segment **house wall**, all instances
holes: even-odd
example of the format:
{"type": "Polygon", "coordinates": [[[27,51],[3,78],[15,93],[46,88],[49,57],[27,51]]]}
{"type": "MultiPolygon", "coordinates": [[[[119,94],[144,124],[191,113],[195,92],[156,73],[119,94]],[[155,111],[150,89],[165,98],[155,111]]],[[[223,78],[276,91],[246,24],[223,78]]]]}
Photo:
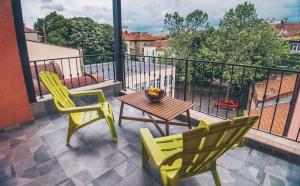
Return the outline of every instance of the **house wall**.
{"type": "Polygon", "coordinates": [[[174,96],[175,88],[175,74],[176,70],[174,66],[166,69],[161,69],[161,71],[158,69],[154,71],[151,71],[149,76],[149,72],[143,73],[140,75],[139,73],[131,75],[125,77],[125,83],[127,88],[129,89],[136,90],[140,90],[143,88],[148,88],[149,86],[158,87],[159,84],[161,89],[165,89],[166,93],[170,95],[174,96]],[[165,75],[167,77],[166,88],[164,85],[165,75]],[[161,76],[160,80],[160,84],[158,83],[157,79],[159,79],[159,75],[161,76]],[[171,82],[170,80],[170,76],[173,76],[173,80],[171,82]]]}
{"type": "MultiPolygon", "coordinates": [[[[81,56],[81,52],[80,49],[78,49],[63,47],[54,45],[31,41],[26,41],[28,50],[29,60],[32,61],[49,59],[62,58],[76,57],[81,56]]],[[[49,62],[53,61],[58,64],[59,64],[60,68],[65,76],[65,78],[70,78],[70,74],[78,76],[77,75],[77,70],[80,77],[83,73],[82,67],[83,68],[82,58],[71,58],[69,59],[49,60],[45,61],[45,63],[49,63],[49,62]]],[[[40,61],[42,62],[37,62],[37,66],[39,64],[43,64],[44,61],[40,61]]]]}
{"type": "Polygon", "coordinates": [[[155,48],[156,50],[156,47],[146,46],[144,46],[144,55],[147,56],[157,56],[156,53],[155,48]]]}
{"type": "MultiPolygon", "coordinates": [[[[164,51],[159,51],[155,50],[158,48],[156,47],[148,46],[144,46],[144,54],[146,57],[148,53],[148,56],[164,56],[164,51]]],[[[149,61],[149,59],[145,59],[148,61],[149,61]]]]}
{"type": "Polygon", "coordinates": [[[0,128],[4,128],[20,123],[33,119],[32,118],[30,106],[27,95],[20,59],[16,35],[13,17],[12,6],[11,0],[2,0],[0,3],[0,66],[1,64],[0,83],[0,128]]]}
{"type": "MultiPolygon", "coordinates": [[[[288,137],[292,139],[296,139],[300,126],[300,91],[298,94],[298,97],[294,111],[293,117],[291,123],[290,128],[288,132],[288,137]]],[[[299,134],[298,141],[300,141],[300,136],[299,134]]]]}
{"type": "Polygon", "coordinates": [[[40,39],[38,33],[31,33],[27,32],[29,33],[25,33],[25,36],[26,40],[34,41],[39,42],[40,42],[40,39]]]}

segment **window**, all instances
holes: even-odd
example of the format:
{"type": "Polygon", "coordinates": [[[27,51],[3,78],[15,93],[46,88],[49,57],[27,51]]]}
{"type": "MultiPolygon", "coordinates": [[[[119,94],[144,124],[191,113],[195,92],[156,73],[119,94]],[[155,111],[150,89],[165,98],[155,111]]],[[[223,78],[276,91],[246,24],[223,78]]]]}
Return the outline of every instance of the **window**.
{"type": "Polygon", "coordinates": [[[155,86],[155,84],[154,80],[151,80],[150,82],[150,86],[155,86]]]}
{"type": "Polygon", "coordinates": [[[143,82],[142,85],[143,86],[140,88],[145,89],[147,88],[147,82],[143,82]]]}
{"type": "Polygon", "coordinates": [[[173,79],[172,75],[169,75],[169,85],[172,86],[172,83],[173,79]]]}
{"type": "Polygon", "coordinates": [[[291,51],[295,52],[300,51],[300,43],[291,43],[291,51]]]}
{"type": "Polygon", "coordinates": [[[165,76],[164,81],[164,87],[167,87],[167,76],[165,76]]]}
{"type": "Polygon", "coordinates": [[[160,89],[160,78],[158,78],[156,83],[156,87],[159,87],[160,89]]]}

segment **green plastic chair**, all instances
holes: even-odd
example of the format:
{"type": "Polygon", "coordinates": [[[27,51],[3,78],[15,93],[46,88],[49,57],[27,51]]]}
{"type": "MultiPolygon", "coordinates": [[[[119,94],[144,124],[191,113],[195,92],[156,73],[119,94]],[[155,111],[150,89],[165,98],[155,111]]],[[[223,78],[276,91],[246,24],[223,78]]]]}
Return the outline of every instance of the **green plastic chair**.
{"type": "Polygon", "coordinates": [[[250,116],[248,117],[242,117],[231,120],[228,120],[214,123],[210,123],[203,121],[200,122],[198,127],[184,133],[165,137],[153,138],[153,137],[148,129],[144,128],[140,130],[140,135],[142,142],[142,161],[143,167],[147,164],[149,157],[153,162],[155,167],[159,169],[162,180],[164,186],[172,185],[173,186],[179,185],[179,178],[185,178],[199,174],[204,172],[211,171],[216,185],[221,185],[216,166],[216,160],[226,152],[227,150],[235,148],[239,146],[243,146],[245,140],[243,137],[247,132],[255,123],[258,119],[258,116],[250,116]]]}
{"type": "Polygon", "coordinates": [[[111,131],[113,140],[116,141],[118,140],[114,125],[114,116],[111,107],[108,102],[106,102],[104,95],[102,90],[97,90],[85,91],[73,93],[69,91],[69,89],[62,84],[57,74],[52,72],[42,71],[40,75],[41,80],[50,93],[52,94],[53,98],[54,104],[58,111],[69,114],[69,123],[66,144],[69,145],[70,140],[73,133],[79,129],[101,119],[105,119],[111,131]],[[76,106],[70,97],[71,96],[87,96],[92,95],[98,96],[99,103],[95,105],[83,106],[76,106]]]}

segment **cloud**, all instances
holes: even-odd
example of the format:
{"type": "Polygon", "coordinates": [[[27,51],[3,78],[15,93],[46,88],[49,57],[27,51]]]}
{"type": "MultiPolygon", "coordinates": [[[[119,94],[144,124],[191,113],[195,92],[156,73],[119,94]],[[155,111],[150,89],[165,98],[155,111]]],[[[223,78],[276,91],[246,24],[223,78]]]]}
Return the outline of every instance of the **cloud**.
{"type": "MultiPolygon", "coordinates": [[[[225,12],[239,4],[244,2],[244,0],[227,0],[226,2],[221,0],[142,0],[122,0],[122,21],[123,25],[127,25],[131,31],[139,31],[158,32],[162,31],[164,15],[168,12],[172,12],[177,11],[184,16],[195,9],[200,9],[208,13],[210,22],[214,25],[217,25],[220,18],[222,18],[225,12]]],[[[55,10],[67,17],[82,16],[87,16],[92,18],[98,22],[108,23],[112,24],[112,0],[78,0],[74,1],[66,0],[21,0],[22,2],[23,15],[26,24],[32,26],[35,20],[46,15],[50,12],[55,10]]],[[[300,0],[247,0],[250,2],[254,3],[259,16],[263,18],[273,18],[280,19],[284,17],[288,17],[291,19],[297,19],[300,6],[300,0]]]]}
{"type": "Polygon", "coordinates": [[[52,0],[41,0],[42,3],[48,3],[54,1],[52,0]]]}
{"type": "Polygon", "coordinates": [[[54,11],[61,12],[65,10],[64,6],[61,4],[46,4],[48,5],[43,5],[42,4],[41,9],[48,9],[52,11],[54,11]]]}

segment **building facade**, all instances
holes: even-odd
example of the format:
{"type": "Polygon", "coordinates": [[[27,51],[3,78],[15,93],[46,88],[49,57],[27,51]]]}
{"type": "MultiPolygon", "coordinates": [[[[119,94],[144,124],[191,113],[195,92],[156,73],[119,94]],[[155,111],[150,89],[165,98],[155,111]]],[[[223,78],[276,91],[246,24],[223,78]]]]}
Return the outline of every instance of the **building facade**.
{"type": "Polygon", "coordinates": [[[290,44],[291,53],[300,53],[300,23],[296,22],[288,22],[287,20],[283,20],[279,22],[273,22],[269,23],[271,24],[276,35],[281,38],[288,41],[290,44]]]}

